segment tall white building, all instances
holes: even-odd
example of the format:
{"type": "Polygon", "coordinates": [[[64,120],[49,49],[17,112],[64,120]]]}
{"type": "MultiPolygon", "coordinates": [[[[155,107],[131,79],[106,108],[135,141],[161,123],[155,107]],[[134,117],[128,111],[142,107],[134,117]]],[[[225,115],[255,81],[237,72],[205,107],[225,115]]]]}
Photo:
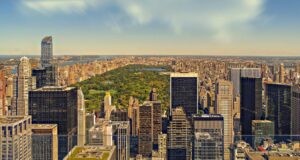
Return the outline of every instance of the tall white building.
{"type": "Polygon", "coordinates": [[[224,158],[225,160],[229,160],[230,158],[230,149],[229,151],[230,146],[233,142],[233,87],[231,82],[229,81],[219,80],[216,86],[216,101],[215,112],[222,115],[224,119],[224,158]]]}
{"type": "Polygon", "coordinates": [[[14,96],[16,96],[15,98],[15,102],[13,105],[13,109],[12,114],[15,115],[28,115],[28,93],[29,91],[32,87],[31,70],[31,66],[28,58],[26,57],[22,57],[18,66],[18,72],[16,80],[15,88],[16,88],[15,92],[16,92],[14,96]]]}
{"type": "Polygon", "coordinates": [[[84,97],[83,93],[81,89],[78,89],[78,115],[78,125],[77,130],[78,128],[78,133],[77,138],[78,146],[84,146],[86,142],[86,117],[85,108],[84,97]]]}

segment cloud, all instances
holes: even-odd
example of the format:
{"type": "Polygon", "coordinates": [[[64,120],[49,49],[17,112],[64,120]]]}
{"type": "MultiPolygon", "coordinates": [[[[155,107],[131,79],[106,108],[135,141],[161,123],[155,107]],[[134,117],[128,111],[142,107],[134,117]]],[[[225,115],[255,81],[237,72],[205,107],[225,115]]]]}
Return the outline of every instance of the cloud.
{"type": "Polygon", "coordinates": [[[41,13],[47,14],[60,12],[67,13],[84,13],[89,7],[94,6],[97,4],[97,0],[22,0],[23,5],[27,7],[28,8],[41,13]]]}
{"type": "Polygon", "coordinates": [[[108,6],[113,6],[118,9],[118,12],[111,11],[110,16],[100,20],[108,24],[112,24],[112,30],[115,30],[119,32],[126,29],[126,27],[138,26],[142,26],[161,24],[166,27],[173,30],[173,32],[179,34],[191,31],[195,31],[204,32],[210,34],[212,38],[220,42],[231,42],[236,33],[242,32],[251,26],[252,21],[259,19],[264,9],[265,0],[23,0],[24,5],[29,8],[42,13],[56,13],[60,12],[67,13],[82,13],[89,9],[89,7],[96,7],[100,10],[108,6]],[[128,20],[121,19],[118,17],[128,18],[128,20]],[[115,16],[116,18],[111,18],[115,16]]]}

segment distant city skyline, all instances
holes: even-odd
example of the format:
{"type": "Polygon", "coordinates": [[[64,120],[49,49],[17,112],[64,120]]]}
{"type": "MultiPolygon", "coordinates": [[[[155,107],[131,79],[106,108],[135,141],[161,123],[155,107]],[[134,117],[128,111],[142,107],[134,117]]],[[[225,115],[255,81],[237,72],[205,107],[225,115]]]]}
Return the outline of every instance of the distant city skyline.
{"type": "Polygon", "coordinates": [[[13,1],[2,1],[0,7],[0,55],[40,55],[40,40],[46,36],[53,36],[53,55],[107,55],[111,54],[118,55],[183,55],[187,54],[194,55],[270,56],[298,56],[300,52],[299,44],[300,24],[298,7],[300,2],[292,0],[285,1],[279,0],[225,0],[221,1],[215,0],[188,0],[184,1],[176,0],[168,1],[146,0],[142,1],[128,0],[118,0],[114,1],[102,0],[62,0],[58,1],[46,0],[17,0],[13,1]]]}

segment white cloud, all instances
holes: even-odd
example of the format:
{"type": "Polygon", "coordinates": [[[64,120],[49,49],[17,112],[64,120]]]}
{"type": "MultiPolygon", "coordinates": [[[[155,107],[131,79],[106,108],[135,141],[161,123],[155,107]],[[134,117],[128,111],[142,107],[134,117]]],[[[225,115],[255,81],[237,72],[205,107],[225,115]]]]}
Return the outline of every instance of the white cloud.
{"type": "Polygon", "coordinates": [[[22,0],[23,5],[24,5],[28,8],[45,14],[61,12],[68,13],[81,13],[85,12],[88,8],[89,7],[94,6],[97,4],[97,0],[22,0]]]}
{"type": "MultiPolygon", "coordinates": [[[[23,0],[24,5],[29,8],[43,13],[56,12],[73,13],[86,11],[90,7],[97,6],[99,10],[108,5],[112,5],[118,8],[125,16],[121,17],[129,17],[129,20],[123,20],[118,21],[114,18],[108,17],[105,19],[101,19],[101,21],[106,21],[106,24],[114,24],[115,28],[113,30],[121,31],[126,29],[126,27],[134,25],[141,26],[157,23],[158,22],[170,28],[177,33],[182,33],[190,31],[197,31],[211,34],[211,37],[221,42],[229,42],[233,39],[236,32],[242,32],[249,27],[252,21],[258,19],[263,11],[264,7],[264,2],[267,0],[23,0]]],[[[114,16],[118,17],[121,15],[116,15],[114,16]]],[[[114,14],[113,12],[109,14],[114,14]]]]}

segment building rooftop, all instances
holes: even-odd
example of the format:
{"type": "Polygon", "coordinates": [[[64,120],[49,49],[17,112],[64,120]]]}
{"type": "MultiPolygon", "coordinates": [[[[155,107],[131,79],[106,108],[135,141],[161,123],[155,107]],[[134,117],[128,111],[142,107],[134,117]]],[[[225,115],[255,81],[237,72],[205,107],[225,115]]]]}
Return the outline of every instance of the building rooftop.
{"type": "Polygon", "coordinates": [[[58,127],[57,126],[57,124],[32,124],[31,127],[33,129],[50,129],[58,127]]]}
{"type": "Polygon", "coordinates": [[[193,72],[174,72],[170,74],[170,77],[198,77],[198,74],[193,72]]]}
{"type": "Polygon", "coordinates": [[[32,116],[0,116],[0,124],[5,124],[3,125],[7,124],[11,124],[16,123],[24,119],[31,117],[32,116]]]}
{"type": "Polygon", "coordinates": [[[46,87],[39,88],[33,91],[66,91],[74,89],[75,87],[60,86],[44,86],[46,87]]]}
{"type": "Polygon", "coordinates": [[[115,146],[85,146],[81,147],[75,146],[64,159],[65,160],[77,160],[81,159],[100,160],[108,160],[112,159],[113,155],[114,153],[115,155],[115,146]]]}
{"type": "Polygon", "coordinates": [[[268,120],[252,120],[253,123],[274,123],[272,121],[268,120]]]}
{"type": "Polygon", "coordinates": [[[44,37],[42,40],[43,43],[51,43],[52,41],[52,36],[47,36],[48,37],[44,37]]]}

